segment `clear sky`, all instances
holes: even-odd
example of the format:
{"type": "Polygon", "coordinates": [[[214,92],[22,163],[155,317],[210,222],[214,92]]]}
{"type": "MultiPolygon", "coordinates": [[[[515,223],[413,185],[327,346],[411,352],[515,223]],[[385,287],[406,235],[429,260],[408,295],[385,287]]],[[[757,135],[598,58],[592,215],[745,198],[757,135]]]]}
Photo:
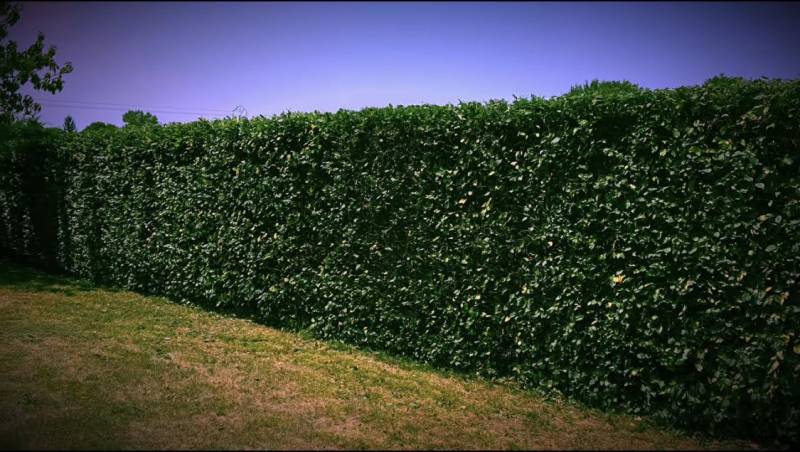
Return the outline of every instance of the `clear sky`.
{"type": "Polygon", "coordinates": [[[184,121],[229,114],[238,105],[245,106],[248,116],[294,111],[358,109],[368,106],[453,103],[535,95],[547,97],[564,93],[573,85],[592,80],[627,80],[652,89],[693,85],[719,74],[747,77],[800,78],[800,3],[742,2],[228,2],[23,2],[22,18],[9,34],[23,46],[32,43],[38,30],[45,33],[47,42],[56,45],[58,62],[71,61],[76,69],[65,78],[65,89],[56,95],[35,93],[45,99],[41,120],[58,127],[69,113],[81,129],[94,120],[119,124],[127,107],[138,106],[156,114],[161,122],[184,121]]]}

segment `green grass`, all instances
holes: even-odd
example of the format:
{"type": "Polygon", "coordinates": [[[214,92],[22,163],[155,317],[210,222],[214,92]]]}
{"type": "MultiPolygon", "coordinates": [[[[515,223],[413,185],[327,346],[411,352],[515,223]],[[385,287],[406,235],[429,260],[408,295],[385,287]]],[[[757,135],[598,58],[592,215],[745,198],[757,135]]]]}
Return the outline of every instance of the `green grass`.
{"type": "Polygon", "coordinates": [[[750,443],[703,440],[654,426],[645,419],[601,413],[559,400],[546,399],[507,382],[496,382],[435,370],[421,365],[266,327],[257,323],[130,292],[108,290],[0,261],[0,448],[152,448],[239,449],[243,448],[450,449],[688,449],[751,448],[750,443]]]}

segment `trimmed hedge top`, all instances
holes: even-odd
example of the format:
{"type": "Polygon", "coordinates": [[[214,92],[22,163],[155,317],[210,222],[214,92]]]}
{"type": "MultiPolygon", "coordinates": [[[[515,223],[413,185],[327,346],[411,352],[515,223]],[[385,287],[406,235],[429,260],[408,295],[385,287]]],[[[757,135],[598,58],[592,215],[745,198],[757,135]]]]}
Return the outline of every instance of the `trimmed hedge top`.
{"type": "Polygon", "coordinates": [[[15,129],[0,160],[0,248],[93,280],[190,301],[250,309],[272,324],[309,329],[319,336],[382,349],[434,364],[492,376],[512,376],[527,386],[559,392],[594,406],[652,415],[684,428],[797,443],[800,413],[800,82],[715,78],[703,86],[655,91],[589,86],[558,98],[372,109],[132,128],[76,134],[34,133],[15,129]]]}

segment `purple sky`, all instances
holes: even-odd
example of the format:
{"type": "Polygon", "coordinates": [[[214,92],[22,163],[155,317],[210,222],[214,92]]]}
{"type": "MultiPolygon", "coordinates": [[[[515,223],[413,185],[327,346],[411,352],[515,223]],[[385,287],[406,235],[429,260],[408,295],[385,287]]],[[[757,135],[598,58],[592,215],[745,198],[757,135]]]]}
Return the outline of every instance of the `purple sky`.
{"type": "Polygon", "coordinates": [[[294,2],[23,2],[22,20],[10,31],[11,38],[26,46],[33,42],[37,31],[45,32],[46,42],[57,45],[57,61],[71,61],[76,69],[65,78],[65,90],[55,95],[36,93],[36,98],[44,98],[41,120],[58,127],[69,113],[81,129],[94,120],[120,124],[123,112],[134,105],[155,113],[161,122],[184,121],[229,114],[238,104],[246,107],[249,116],[294,111],[334,111],[341,108],[429,103],[441,104],[535,95],[548,96],[562,94],[573,85],[594,79],[627,80],[652,89],[698,84],[717,74],[748,77],[800,78],[800,3],[760,2],[585,2],[463,2],[294,2]]]}

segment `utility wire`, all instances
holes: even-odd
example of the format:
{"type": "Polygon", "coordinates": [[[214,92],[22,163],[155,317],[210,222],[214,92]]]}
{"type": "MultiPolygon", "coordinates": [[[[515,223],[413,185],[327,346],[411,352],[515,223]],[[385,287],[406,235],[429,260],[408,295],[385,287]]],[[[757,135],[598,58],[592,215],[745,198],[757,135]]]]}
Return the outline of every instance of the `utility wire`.
{"type": "MultiPolygon", "coordinates": [[[[146,106],[139,104],[115,103],[105,102],[87,101],[67,99],[62,98],[52,99],[36,97],[32,98],[38,102],[48,102],[71,103],[95,105],[117,106],[124,107],[128,107],[144,109],[154,108],[157,109],[166,109],[181,110],[183,107],[155,106],[146,106]]],[[[216,112],[227,113],[231,110],[223,109],[199,108],[199,110],[210,112],[216,112]]]]}
{"type": "MultiPolygon", "coordinates": [[[[131,107],[119,107],[95,105],[84,105],[65,103],[58,103],[50,101],[40,102],[41,105],[65,108],[75,108],[109,110],[117,110],[121,111],[130,110],[131,107]]],[[[220,112],[200,111],[154,109],[140,106],[138,107],[132,107],[150,111],[158,111],[164,113],[175,113],[180,114],[184,113],[191,114],[199,114],[220,115],[224,114],[220,112]]]]}
{"type": "MultiPolygon", "coordinates": [[[[55,104],[46,102],[39,102],[42,106],[70,109],[72,108],[111,111],[125,111],[131,109],[128,107],[120,107],[98,106],[76,105],[55,104]]],[[[223,117],[227,115],[220,113],[213,113],[189,111],[169,111],[163,110],[147,109],[147,111],[152,113],[167,114],[190,115],[194,115],[216,117],[223,117]]]]}

